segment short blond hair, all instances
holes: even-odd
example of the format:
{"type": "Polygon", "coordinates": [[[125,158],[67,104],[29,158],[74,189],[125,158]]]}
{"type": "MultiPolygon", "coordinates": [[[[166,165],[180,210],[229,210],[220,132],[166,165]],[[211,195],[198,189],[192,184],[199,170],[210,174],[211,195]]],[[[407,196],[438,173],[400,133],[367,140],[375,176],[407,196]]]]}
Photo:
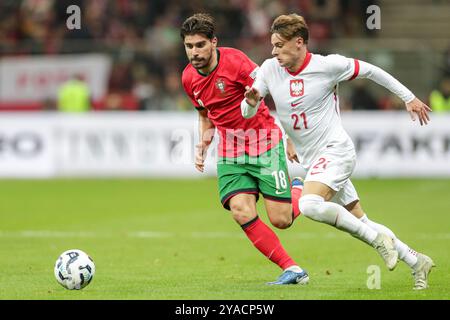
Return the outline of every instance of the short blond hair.
{"type": "Polygon", "coordinates": [[[301,16],[294,13],[287,15],[282,15],[276,18],[273,23],[270,30],[270,34],[276,33],[280,34],[284,39],[290,40],[295,37],[302,37],[306,45],[308,43],[309,35],[309,30],[304,18],[301,16]]]}

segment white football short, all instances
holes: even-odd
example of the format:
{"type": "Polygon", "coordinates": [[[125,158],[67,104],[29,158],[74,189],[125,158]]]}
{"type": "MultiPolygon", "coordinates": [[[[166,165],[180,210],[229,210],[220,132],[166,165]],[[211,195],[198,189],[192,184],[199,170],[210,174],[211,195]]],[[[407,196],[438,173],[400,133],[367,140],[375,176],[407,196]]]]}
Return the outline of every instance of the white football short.
{"type": "Polygon", "coordinates": [[[356,154],[354,150],[343,150],[339,148],[332,147],[326,149],[312,164],[307,173],[305,178],[305,182],[312,181],[321,182],[337,192],[331,201],[344,206],[353,202],[359,200],[358,195],[350,179],[356,163],[356,154]]]}
{"type": "Polygon", "coordinates": [[[340,205],[345,206],[358,200],[359,200],[359,197],[355,188],[352,183],[350,179],[349,178],[345,184],[344,184],[343,188],[340,189],[331,200],[331,201],[340,205]]]}

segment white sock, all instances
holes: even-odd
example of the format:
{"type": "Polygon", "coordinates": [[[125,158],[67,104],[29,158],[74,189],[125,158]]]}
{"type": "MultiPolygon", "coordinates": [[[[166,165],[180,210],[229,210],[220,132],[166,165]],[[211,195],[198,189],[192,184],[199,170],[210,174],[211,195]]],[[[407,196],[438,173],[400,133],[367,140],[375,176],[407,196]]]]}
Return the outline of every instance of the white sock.
{"type": "Polygon", "coordinates": [[[394,233],[390,229],[385,226],[378,223],[372,221],[368,219],[367,215],[365,215],[359,219],[366,224],[375,231],[380,232],[386,234],[394,240],[395,247],[399,254],[399,258],[412,268],[417,262],[417,252],[413,250],[408,246],[396,237],[394,233]]]}
{"type": "Polygon", "coordinates": [[[379,233],[374,230],[354,216],[347,210],[343,207],[335,203],[329,202],[325,202],[323,198],[317,195],[310,194],[300,197],[299,205],[301,212],[306,216],[316,221],[326,223],[346,232],[359,239],[371,245],[379,233]]]}
{"type": "Polygon", "coordinates": [[[294,266],[291,266],[285,269],[284,271],[291,271],[299,273],[303,271],[303,269],[296,265],[292,265],[294,266]]]}

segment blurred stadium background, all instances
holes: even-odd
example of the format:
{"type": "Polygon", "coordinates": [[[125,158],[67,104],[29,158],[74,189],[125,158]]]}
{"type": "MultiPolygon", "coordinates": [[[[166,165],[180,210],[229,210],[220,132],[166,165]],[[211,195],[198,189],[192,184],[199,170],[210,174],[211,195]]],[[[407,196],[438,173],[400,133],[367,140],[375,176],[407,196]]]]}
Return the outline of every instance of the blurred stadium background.
{"type": "MultiPolygon", "coordinates": [[[[216,18],[220,45],[240,48],[256,62],[261,64],[270,54],[269,27],[274,17],[287,12],[303,13],[309,23],[311,38],[309,48],[313,52],[326,54],[336,52],[369,61],[382,67],[396,76],[423,100],[428,102],[430,94],[450,71],[449,17],[450,3],[446,0],[398,0],[394,1],[340,0],[271,1],[267,0],[226,1],[120,0],[95,0],[91,1],[69,0],[1,0],[0,9],[0,58],[19,57],[23,63],[34,58],[33,69],[46,68],[45,61],[36,59],[47,57],[55,60],[67,54],[75,55],[67,63],[74,63],[87,54],[102,54],[108,62],[107,70],[97,70],[106,76],[98,83],[89,82],[91,91],[102,94],[94,95],[94,110],[161,110],[192,111],[180,87],[179,76],[187,62],[179,35],[179,27],[184,19],[193,12],[212,12],[216,18]],[[369,30],[366,26],[366,8],[374,3],[381,8],[381,30],[369,30]],[[69,30],[65,24],[70,15],[66,11],[69,6],[74,4],[81,7],[81,30],[69,30]]],[[[47,73],[8,74],[18,91],[34,86],[35,96],[26,97],[5,95],[6,82],[1,83],[0,109],[5,110],[51,110],[57,108],[57,95],[54,89],[68,78],[67,69],[56,68],[47,73]]],[[[352,83],[341,94],[341,107],[345,110],[383,110],[402,109],[403,105],[383,89],[352,83]]],[[[86,70],[80,69],[82,75],[92,81],[86,70]]]]}
{"type": "MultiPolygon", "coordinates": [[[[240,298],[285,299],[312,298],[448,298],[449,275],[437,271],[432,294],[412,295],[409,275],[387,275],[386,291],[374,294],[349,292],[352,287],[367,290],[365,283],[367,261],[379,264],[377,257],[360,244],[328,228],[303,220],[294,230],[279,233],[286,246],[307,262],[320,286],[305,292],[261,289],[258,285],[278,275],[245,241],[220,204],[215,186],[214,157],[208,159],[206,179],[195,171],[192,164],[196,127],[196,114],[185,95],[180,82],[180,75],[187,62],[178,29],[184,19],[194,12],[210,12],[216,17],[219,45],[235,47],[245,52],[259,65],[270,56],[269,28],[273,18],[281,14],[295,12],[305,16],[310,28],[309,51],[322,54],[337,53],[371,62],[392,74],[435,110],[430,124],[423,128],[411,122],[402,102],[385,89],[369,81],[358,80],[340,85],[340,103],[343,122],[356,144],[359,156],[355,181],[367,210],[403,235],[404,240],[429,253],[448,271],[450,234],[449,226],[450,152],[450,0],[398,0],[394,1],[344,0],[234,0],[184,1],[160,0],[0,0],[0,247],[0,255],[2,299],[131,298],[155,299],[240,298]],[[52,278],[52,264],[60,252],[75,246],[90,253],[99,264],[98,279],[79,296],[66,296],[52,278]],[[381,30],[368,30],[366,7],[374,4],[381,8],[381,30]],[[69,30],[66,23],[71,14],[66,11],[71,4],[81,7],[81,29],[69,30]],[[88,94],[88,103],[69,103],[77,99],[64,93],[67,84],[74,86],[81,98],[88,94]],[[187,284],[178,284],[160,270],[184,272],[187,284]],[[345,253],[349,248],[358,253],[353,261],[346,261],[345,253]],[[209,266],[201,265],[205,252],[213,260],[209,266]],[[308,251],[297,251],[299,239],[308,246],[308,251]],[[121,268],[129,268],[126,279],[121,278],[121,268]],[[231,250],[242,246],[241,256],[231,250]],[[224,290],[219,294],[213,285],[220,285],[224,290]],[[211,273],[219,274],[223,279],[212,279],[211,273]],[[251,275],[258,275],[241,288],[251,275]]],[[[300,168],[291,166],[291,174],[301,174],[300,168]]]]}

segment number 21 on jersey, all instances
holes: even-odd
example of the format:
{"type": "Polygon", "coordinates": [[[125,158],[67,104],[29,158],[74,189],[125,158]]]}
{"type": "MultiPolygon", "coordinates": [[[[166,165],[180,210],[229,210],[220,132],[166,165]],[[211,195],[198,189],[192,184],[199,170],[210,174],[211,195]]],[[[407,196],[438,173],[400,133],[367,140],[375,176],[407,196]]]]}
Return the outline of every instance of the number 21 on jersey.
{"type": "Polygon", "coordinates": [[[308,126],[306,114],[303,112],[299,114],[299,115],[295,113],[291,114],[291,118],[293,121],[293,129],[295,130],[308,129],[308,126]]]}

